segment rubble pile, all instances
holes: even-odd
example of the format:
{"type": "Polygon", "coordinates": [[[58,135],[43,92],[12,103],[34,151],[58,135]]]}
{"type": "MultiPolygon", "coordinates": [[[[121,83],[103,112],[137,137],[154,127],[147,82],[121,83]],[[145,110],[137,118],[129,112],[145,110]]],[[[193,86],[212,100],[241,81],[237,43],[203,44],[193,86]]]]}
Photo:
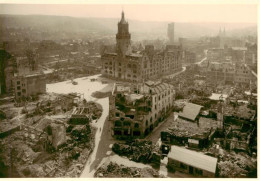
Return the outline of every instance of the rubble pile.
{"type": "Polygon", "coordinates": [[[92,120],[95,120],[100,118],[102,114],[102,109],[101,105],[94,102],[88,102],[87,105],[89,108],[89,112],[91,112],[92,116],[92,120]]]}
{"type": "Polygon", "coordinates": [[[217,121],[210,119],[201,117],[199,120],[199,123],[195,122],[187,121],[183,119],[179,118],[177,118],[173,123],[172,121],[171,127],[168,128],[168,132],[180,137],[189,137],[193,136],[197,134],[202,134],[211,130],[212,127],[213,129],[217,128],[217,121]]]}
{"type": "MultiPolygon", "coordinates": [[[[0,146],[1,150],[0,155],[0,167],[4,167],[0,173],[6,177],[78,177],[82,171],[86,162],[94,147],[94,140],[96,129],[90,126],[89,122],[79,125],[71,125],[67,123],[68,115],[70,115],[72,108],[69,100],[68,102],[62,102],[64,108],[60,108],[60,106],[57,102],[59,95],[52,95],[41,98],[39,104],[36,102],[29,102],[26,107],[13,108],[12,112],[19,112],[17,119],[19,123],[19,129],[11,132],[6,136],[4,135],[0,141],[0,146]],[[62,113],[64,109],[67,113],[62,113]],[[11,168],[12,173],[9,172],[11,168]]],[[[101,116],[102,112],[101,106],[93,102],[86,102],[87,112],[82,113],[92,117],[92,119],[97,119],[101,116]]],[[[15,125],[9,121],[9,124],[15,125]]],[[[9,112],[6,116],[10,116],[9,112]]]]}
{"type": "MultiPolygon", "coordinates": [[[[3,150],[0,154],[1,160],[1,164],[8,168],[8,169],[12,168],[12,172],[17,173],[17,177],[65,177],[63,176],[72,177],[78,177],[82,171],[85,164],[94,147],[94,138],[95,130],[89,127],[89,132],[85,126],[81,128],[74,129],[69,133],[66,134],[67,141],[64,143],[64,135],[60,135],[64,144],[62,145],[60,143],[59,135],[63,132],[61,127],[58,133],[54,133],[54,141],[52,145],[51,140],[40,140],[35,143],[30,137],[26,138],[25,137],[26,132],[22,130],[16,132],[10,136],[3,139],[1,139],[0,146],[3,150]],[[6,150],[10,150],[11,156],[6,150]],[[79,138],[82,133],[83,138],[79,138]],[[10,165],[10,159],[12,159],[11,164],[14,165],[10,165]],[[16,171],[13,169],[16,168],[16,171]]],[[[9,172],[6,173],[6,175],[11,176],[9,172]]],[[[58,128],[55,124],[54,128],[58,128]]]]}
{"type": "Polygon", "coordinates": [[[230,152],[232,153],[227,153],[221,156],[220,155],[220,160],[218,164],[219,173],[219,177],[238,178],[250,177],[255,176],[256,178],[256,173],[257,163],[256,159],[251,157],[244,153],[241,153],[237,154],[234,152],[230,152]],[[252,172],[256,171],[255,172],[255,173],[252,172]]]}
{"type": "Polygon", "coordinates": [[[131,178],[135,177],[148,178],[156,178],[161,177],[158,172],[153,169],[147,167],[143,168],[129,167],[127,167],[121,164],[122,165],[119,165],[113,162],[109,162],[109,164],[105,165],[105,164],[100,167],[95,173],[94,177],[99,177],[114,178],[118,177],[123,178],[131,178]]]}
{"type": "Polygon", "coordinates": [[[154,146],[153,146],[151,141],[141,140],[136,140],[129,143],[124,144],[120,143],[115,143],[112,148],[113,151],[117,154],[121,156],[125,156],[129,158],[131,160],[137,162],[147,163],[151,162],[153,150],[154,150],[154,146]]]}

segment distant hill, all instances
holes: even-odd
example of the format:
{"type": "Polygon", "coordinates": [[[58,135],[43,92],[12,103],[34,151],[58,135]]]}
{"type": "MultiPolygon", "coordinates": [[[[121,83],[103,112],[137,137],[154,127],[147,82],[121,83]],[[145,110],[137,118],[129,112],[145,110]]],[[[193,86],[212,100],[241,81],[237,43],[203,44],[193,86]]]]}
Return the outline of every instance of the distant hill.
{"type": "MultiPolygon", "coordinates": [[[[90,34],[103,35],[115,35],[117,28],[117,23],[120,19],[104,18],[79,18],[63,16],[32,15],[5,15],[1,14],[0,17],[0,27],[1,31],[6,28],[22,28],[26,29],[29,28],[33,31],[47,32],[47,35],[55,34],[55,38],[63,38],[67,36],[78,36],[76,37],[86,36],[90,34]]],[[[208,35],[209,36],[215,36],[218,32],[220,27],[225,27],[227,34],[236,36],[245,35],[257,35],[257,27],[255,24],[237,23],[231,23],[227,24],[221,23],[175,23],[175,38],[177,41],[178,37],[184,37],[191,38],[208,35]]],[[[132,35],[132,40],[167,38],[167,26],[169,22],[148,22],[133,20],[129,20],[129,28],[132,35]]]]}

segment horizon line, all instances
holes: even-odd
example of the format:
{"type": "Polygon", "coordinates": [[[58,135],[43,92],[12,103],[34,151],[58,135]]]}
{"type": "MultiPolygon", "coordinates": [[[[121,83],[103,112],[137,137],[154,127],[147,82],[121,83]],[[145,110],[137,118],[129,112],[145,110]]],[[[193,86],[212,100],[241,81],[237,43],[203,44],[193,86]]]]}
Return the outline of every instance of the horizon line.
{"type": "MultiPolygon", "coordinates": [[[[167,23],[171,22],[176,23],[191,23],[189,24],[196,23],[213,23],[230,24],[253,24],[257,26],[258,26],[258,22],[228,22],[212,21],[213,22],[207,21],[167,21],[149,20],[144,20],[132,19],[128,19],[129,22],[129,20],[132,21],[149,22],[163,22],[167,23]]],[[[105,19],[116,19],[120,20],[120,16],[119,18],[113,17],[102,17],[84,16],[77,16],[63,15],[59,15],[37,14],[10,14],[0,13],[0,15],[18,16],[51,16],[62,17],[79,18],[88,18],[105,19]]]]}

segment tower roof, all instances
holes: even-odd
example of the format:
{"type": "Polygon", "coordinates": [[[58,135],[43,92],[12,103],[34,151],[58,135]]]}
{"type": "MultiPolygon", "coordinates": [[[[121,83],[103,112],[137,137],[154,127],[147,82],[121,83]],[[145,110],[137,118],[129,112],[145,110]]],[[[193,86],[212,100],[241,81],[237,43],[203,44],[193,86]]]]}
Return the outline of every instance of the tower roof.
{"type": "Polygon", "coordinates": [[[127,23],[124,16],[124,11],[122,11],[121,16],[121,18],[120,23],[123,24],[127,24],[127,23]]]}

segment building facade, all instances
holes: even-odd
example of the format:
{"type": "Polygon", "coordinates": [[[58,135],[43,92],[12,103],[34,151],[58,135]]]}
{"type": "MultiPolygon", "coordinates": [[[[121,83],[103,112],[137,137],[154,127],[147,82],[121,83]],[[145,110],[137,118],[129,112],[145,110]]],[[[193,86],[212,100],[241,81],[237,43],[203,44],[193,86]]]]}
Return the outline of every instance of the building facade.
{"type": "Polygon", "coordinates": [[[25,97],[29,97],[30,96],[39,94],[47,92],[46,91],[46,79],[44,75],[40,74],[34,74],[30,75],[17,76],[14,78],[14,82],[15,98],[18,99],[25,97]]]}
{"type": "Polygon", "coordinates": [[[171,111],[175,97],[175,92],[172,85],[164,83],[158,82],[149,81],[143,84],[137,84],[136,87],[127,87],[120,85],[116,85],[112,96],[110,96],[110,113],[109,118],[111,122],[112,128],[112,135],[118,137],[144,137],[150,133],[158,124],[160,122],[164,120],[171,111]]]}
{"type": "Polygon", "coordinates": [[[131,35],[129,32],[129,25],[124,16],[124,12],[122,12],[122,16],[120,21],[118,24],[118,32],[116,35],[116,52],[108,52],[104,51],[101,56],[102,68],[102,74],[107,77],[135,82],[142,82],[151,79],[155,79],[159,78],[164,75],[172,74],[181,69],[181,50],[180,46],[168,45],[165,49],[161,50],[155,50],[153,45],[147,45],[143,51],[138,51],[134,53],[131,47],[131,35]]]}

